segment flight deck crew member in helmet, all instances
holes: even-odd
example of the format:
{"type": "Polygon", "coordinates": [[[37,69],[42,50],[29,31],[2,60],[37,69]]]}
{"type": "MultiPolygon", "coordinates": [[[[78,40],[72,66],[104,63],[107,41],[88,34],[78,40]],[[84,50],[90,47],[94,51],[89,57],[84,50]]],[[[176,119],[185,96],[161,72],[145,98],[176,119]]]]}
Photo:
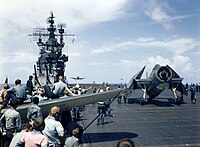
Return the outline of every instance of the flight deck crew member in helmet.
{"type": "Polygon", "coordinates": [[[61,142],[60,138],[64,138],[64,129],[62,125],[59,121],[57,121],[60,110],[60,108],[55,106],[50,109],[50,111],[49,115],[46,119],[45,117],[45,127],[43,131],[43,134],[48,138],[50,146],[62,147],[60,146],[62,146],[62,142],[61,142]]]}
{"type": "Polygon", "coordinates": [[[98,102],[97,110],[98,116],[97,121],[97,125],[102,124],[100,125],[104,125],[104,120],[106,112],[106,107],[104,102],[98,102]]]}
{"type": "Polygon", "coordinates": [[[3,137],[4,143],[4,147],[8,147],[13,137],[16,132],[20,132],[21,130],[22,122],[20,114],[16,109],[18,106],[18,101],[16,100],[11,100],[10,105],[11,106],[8,110],[7,109],[1,117],[0,120],[0,128],[4,128],[3,135],[4,135],[3,137]]]}

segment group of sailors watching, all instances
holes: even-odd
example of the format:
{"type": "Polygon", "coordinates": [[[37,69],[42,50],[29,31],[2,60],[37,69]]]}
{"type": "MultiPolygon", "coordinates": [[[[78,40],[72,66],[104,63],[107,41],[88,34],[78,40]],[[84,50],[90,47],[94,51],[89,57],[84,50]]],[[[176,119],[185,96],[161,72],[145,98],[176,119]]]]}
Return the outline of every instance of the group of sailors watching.
{"type": "MultiPolygon", "coordinates": [[[[81,134],[80,127],[75,128],[68,133],[68,137],[72,137],[66,139],[65,144],[62,138],[66,137],[64,131],[67,127],[63,125],[67,124],[66,123],[65,120],[61,120],[60,114],[61,115],[59,107],[52,107],[50,111],[49,115],[44,121],[43,118],[42,111],[38,104],[41,99],[39,97],[45,97],[53,99],[61,97],[65,95],[69,96],[70,95],[74,96],[84,94],[91,88],[85,89],[81,88],[79,84],[73,87],[71,87],[64,83],[64,79],[63,76],[59,76],[59,80],[50,89],[50,86],[46,85],[43,87],[39,87],[35,90],[36,94],[32,94],[34,89],[32,82],[33,77],[31,75],[25,86],[21,84],[21,80],[17,79],[15,82],[15,86],[11,88],[9,86],[6,82],[4,85],[1,95],[2,99],[2,106],[0,109],[9,106],[8,108],[2,116],[0,120],[0,135],[2,135],[3,142],[0,146],[8,147],[10,143],[13,147],[12,139],[15,134],[20,132],[20,134],[23,134],[19,131],[26,132],[32,130],[28,135],[24,135],[24,138],[20,137],[21,145],[17,144],[20,146],[23,145],[28,146],[32,145],[37,146],[68,146],[78,146],[79,139],[76,138],[81,134]],[[26,122],[31,125],[31,128],[27,128],[28,125],[25,125],[25,128],[22,128],[22,122],[20,114],[16,109],[18,105],[22,104],[27,98],[27,94],[29,95],[33,104],[28,108],[27,113],[27,118],[26,122]],[[62,126],[61,121],[65,122],[62,126]]],[[[80,117],[79,112],[75,108],[75,117],[80,117]]],[[[72,116],[68,109],[66,113],[63,111],[62,113],[72,116]]],[[[17,146],[16,144],[13,146],[17,146]]]]}
{"type": "Polygon", "coordinates": [[[78,147],[79,143],[80,130],[76,127],[74,128],[70,131],[66,133],[64,128],[59,119],[60,109],[59,107],[55,106],[50,109],[49,114],[44,120],[41,112],[41,108],[37,105],[39,99],[35,97],[33,101],[33,105],[30,106],[27,111],[27,122],[22,126],[22,122],[20,114],[16,109],[18,106],[18,100],[14,99],[10,101],[10,108],[4,112],[0,119],[0,124],[1,132],[0,130],[1,140],[1,146],[8,147],[18,147],[23,146],[27,147],[34,146],[49,147],[47,146],[54,147],[62,147],[60,146],[69,147],[78,147]]]}
{"type": "MultiPolygon", "coordinates": [[[[42,97],[54,99],[59,98],[65,95],[69,96],[73,96],[85,94],[85,93],[92,88],[90,86],[88,89],[82,88],[78,83],[73,87],[64,83],[64,79],[63,76],[59,76],[58,80],[51,88],[48,84],[43,87],[38,87],[35,91],[36,94],[34,94],[34,89],[32,81],[33,77],[29,75],[29,78],[25,86],[21,84],[21,80],[17,79],[15,82],[15,86],[11,88],[9,86],[7,83],[4,84],[2,93],[1,94],[3,100],[1,109],[6,107],[11,106],[5,112],[2,116],[0,120],[0,125],[3,144],[2,145],[6,147],[10,146],[29,146],[33,145],[44,146],[69,146],[72,144],[78,146],[80,137],[82,130],[80,127],[76,127],[69,131],[66,141],[62,140],[66,137],[64,130],[67,130],[62,122],[61,118],[57,118],[61,113],[59,107],[52,107],[48,116],[44,120],[43,118],[42,111],[38,104],[42,97]],[[22,122],[20,113],[15,109],[26,100],[30,97],[33,104],[28,108],[27,113],[27,118],[26,123],[22,126],[22,122]]],[[[99,102],[97,108],[98,115],[97,124],[104,124],[104,118],[106,115],[111,116],[111,108],[110,106],[111,102],[109,99],[104,102],[99,102]],[[99,106],[103,104],[103,108],[99,106]]],[[[80,118],[80,105],[79,107],[75,107],[67,111],[67,113],[72,110],[74,116],[74,120],[80,118]]],[[[92,93],[99,92],[107,91],[111,88],[103,86],[96,90],[92,93]]]]}
{"type": "Polygon", "coordinates": [[[69,85],[64,82],[64,78],[63,76],[59,76],[58,78],[58,82],[54,83],[53,85],[47,84],[44,86],[42,86],[34,87],[32,82],[33,76],[29,76],[29,78],[27,81],[26,85],[22,85],[21,80],[19,79],[15,80],[15,86],[10,88],[9,84],[7,83],[4,84],[3,87],[0,97],[1,97],[0,102],[2,102],[2,106],[0,108],[5,108],[9,102],[10,100],[15,99],[19,101],[19,104],[21,104],[26,100],[30,99],[31,101],[34,96],[40,97],[39,98],[41,102],[41,100],[50,99],[54,99],[59,98],[65,96],[75,96],[84,94],[89,90],[92,88],[90,87],[87,89],[84,88],[77,84],[73,87],[69,85]]]}

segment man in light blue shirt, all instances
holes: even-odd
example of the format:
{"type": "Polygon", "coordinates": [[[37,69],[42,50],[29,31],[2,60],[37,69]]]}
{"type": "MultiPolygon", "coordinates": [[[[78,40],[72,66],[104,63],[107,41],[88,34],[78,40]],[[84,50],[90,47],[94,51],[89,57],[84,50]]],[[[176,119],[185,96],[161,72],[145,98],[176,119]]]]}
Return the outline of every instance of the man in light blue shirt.
{"type": "Polygon", "coordinates": [[[59,81],[55,83],[54,82],[53,88],[54,89],[52,89],[54,94],[59,96],[60,97],[64,96],[64,92],[65,90],[70,93],[70,94],[74,96],[75,94],[72,93],[69,89],[67,85],[67,84],[64,83],[63,80],[64,82],[64,77],[63,76],[59,76],[59,81]]]}
{"type": "Polygon", "coordinates": [[[69,89],[67,85],[68,84],[66,84],[63,82],[64,80],[63,76],[59,76],[59,81],[55,83],[54,84],[52,88],[52,92],[49,86],[47,85],[44,86],[45,92],[47,96],[48,97],[53,99],[58,98],[64,96],[65,92],[64,94],[65,90],[73,96],[74,96],[76,95],[72,93],[69,89]]]}
{"type": "Polygon", "coordinates": [[[45,127],[43,131],[43,134],[48,138],[50,145],[55,145],[57,147],[61,147],[62,143],[59,138],[63,138],[64,136],[64,129],[62,125],[59,121],[56,120],[60,111],[60,108],[55,106],[56,107],[52,107],[50,110],[49,116],[46,118],[45,119],[45,127]]]}

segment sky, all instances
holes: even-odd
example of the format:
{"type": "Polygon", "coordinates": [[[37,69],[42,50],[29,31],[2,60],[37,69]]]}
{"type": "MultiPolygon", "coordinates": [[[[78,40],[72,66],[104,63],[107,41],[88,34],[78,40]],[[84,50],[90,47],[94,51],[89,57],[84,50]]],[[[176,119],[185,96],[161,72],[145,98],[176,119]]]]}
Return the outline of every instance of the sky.
{"type": "Polygon", "coordinates": [[[24,84],[27,80],[29,75],[34,73],[33,67],[39,55],[39,49],[34,38],[27,35],[33,33],[33,28],[40,27],[47,27],[46,19],[50,16],[51,10],[54,14],[56,24],[62,23],[66,24],[66,32],[75,34],[75,40],[72,44],[73,37],[65,38],[65,46],[62,53],[69,55],[69,62],[66,63],[66,76],[70,84],[76,82],[68,77],[86,77],[81,83],[90,83],[94,81],[98,83],[106,82],[111,83],[127,83],[131,78],[135,74],[146,65],[145,73],[150,73],[155,64],[168,65],[174,69],[180,76],[184,78],[183,82],[196,83],[200,82],[200,11],[200,0],[83,0],[0,0],[0,81],[4,82],[5,77],[8,76],[10,83],[14,83],[15,79],[20,78],[24,84]]]}

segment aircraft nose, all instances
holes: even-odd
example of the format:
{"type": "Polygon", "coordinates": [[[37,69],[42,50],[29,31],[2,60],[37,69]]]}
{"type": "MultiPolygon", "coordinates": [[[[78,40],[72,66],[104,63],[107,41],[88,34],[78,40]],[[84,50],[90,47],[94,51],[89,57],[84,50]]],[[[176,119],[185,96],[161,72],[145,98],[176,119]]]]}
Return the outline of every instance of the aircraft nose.
{"type": "Polygon", "coordinates": [[[166,71],[164,70],[160,72],[160,75],[163,79],[167,78],[167,74],[168,75],[166,71]]]}
{"type": "Polygon", "coordinates": [[[160,77],[160,81],[161,80],[167,81],[170,80],[171,76],[172,75],[170,70],[169,69],[165,67],[161,67],[158,71],[158,74],[157,72],[159,79],[160,77]]]}

